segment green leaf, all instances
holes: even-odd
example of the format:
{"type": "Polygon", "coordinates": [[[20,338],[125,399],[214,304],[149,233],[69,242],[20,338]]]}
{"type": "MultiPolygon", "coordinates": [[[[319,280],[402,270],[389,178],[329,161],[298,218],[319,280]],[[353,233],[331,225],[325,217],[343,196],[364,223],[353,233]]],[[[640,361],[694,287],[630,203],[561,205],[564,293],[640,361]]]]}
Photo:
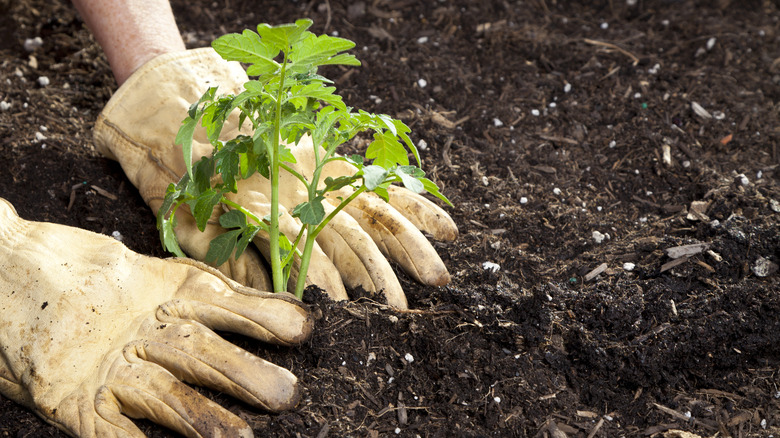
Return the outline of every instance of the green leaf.
{"type": "Polygon", "coordinates": [[[238,237],[242,233],[242,229],[237,229],[228,231],[218,236],[211,241],[205,259],[206,263],[212,263],[216,266],[219,266],[225,263],[233,253],[238,237]]]}
{"type": "Polygon", "coordinates": [[[273,125],[269,122],[264,122],[258,126],[252,136],[253,142],[253,150],[255,154],[260,155],[267,154],[269,148],[271,143],[270,139],[266,138],[268,133],[269,134],[273,132],[273,125]]]}
{"type": "Polygon", "coordinates": [[[290,148],[284,145],[280,145],[279,156],[279,161],[289,163],[297,163],[297,160],[290,148]]]}
{"type": "Polygon", "coordinates": [[[320,65],[339,65],[360,66],[361,62],[353,55],[349,54],[340,54],[318,64],[320,65]]]}
{"type": "Polygon", "coordinates": [[[183,120],[175,138],[174,143],[182,146],[182,150],[184,159],[185,167],[188,175],[192,178],[192,146],[194,131],[196,129],[198,122],[202,117],[203,111],[199,106],[204,102],[213,100],[217,87],[211,87],[201,96],[199,100],[191,105],[188,111],[188,116],[183,120]]]}
{"type": "Polygon", "coordinates": [[[390,116],[383,114],[378,114],[380,115],[375,115],[375,118],[380,121],[381,121],[384,126],[395,136],[397,136],[397,130],[392,118],[390,116]]]}
{"type": "Polygon", "coordinates": [[[314,127],[310,115],[301,113],[293,113],[285,116],[281,121],[281,128],[287,127],[291,125],[299,125],[303,128],[308,130],[314,127]]]}
{"type": "Polygon", "coordinates": [[[412,153],[416,161],[418,166],[421,166],[421,160],[417,148],[412,141],[408,134],[412,130],[405,124],[399,120],[393,119],[393,123],[396,128],[397,136],[400,137],[406,146],[412,153]]]}
{"type": "Polygon", "coordinates": [[[247,226],[247,220],[246,216],[242,211],[238,210],[230,210],[220,215],[219,222],[221,226],[228,229],[231,228],[243,228],[247,226]]]}
{"type": "Polygon", "coordinates": [[[289,68],[290,72],[297,72],[304,73],[316,66],[330,64],[361,65],[354,56],[345,54],[337,55],[341,52],[351,49],[355,46],[355,42],[341,38],[324,35],[316,36],[308,32],[306,36],[295,48],[290,55],[291,64],[289,68]]]}
{"type": "Polygon", "coordinates": [[[376,132],[374,135],[374,140],[369,146],[366,151],[366,157],[373,160],[373,164],[387,169],[397,164],[404,165],[408,165],[409,163],[405,148],[400,144],[395,136],[388,132],[376,132]]]}
{"type": "Polygon", "coordinates": [[[317,192],[320,194],[324,194],[328,192],[335,191],[352,184],[360,177],[356,176],[343,175],[336,178],[326,177],[324,181],[324,187],[317,192]]]}
{"type": "Polygon", "coordinates": [[[204,231],[213,212],[214,207],[219,203],[222,197],[221,193],[213,189],[209,189],[201,194],[197,199],[193,211],[193,215],[196,221],[197,226],[200,231],[204,231]]]}
{"type": "Polygon", "coordinates": [[[245,227],[241,236],[236,245],[234,257],[237,259],[241,255],[258,232],[261,228],[257,226],[249,224],[245,227]]]}
{"type": "Polygon", "coordinates": [[[359,169],[363,168],[364,164],[364,157],[361,156],[357,154],[354,154],[348,157],[345,157],[345,161],[353,165],[359,169]]]}
{"type": "Polygon", "coordinates": [[[313,145],[321,145],[330,134],[334,126],[344,115],[344,111],[334,111],[334,107],[325,107],[317,112],[314,127],[311,132],[312,138],[313,145]]]}
{"type": "Polygon", "coordinates": [[[224,96],[216,101],[206,105],[203,110],[202,123],[207,131],[207,137],[212,145],[216,144],[225,121],[232,110],[234,109],[233,104],[233,96],[224,96]]]}
{"type": "Polygon", "coordinates": [[[399,166],[393,173],[400,178],[404,186],[411,191],[417,193],[421,193],[425,191],[424,184],[417,178],[421,178],[424,174],[420,169],[413,166],[399,166]]]}
{"type": "Polygon", "coordinates": [[[298,204],[291,213],[293,217],[298,217],[302,223],[310,225],[317,225],[324,219],[325,215],[323,204],[324,196],[317,196],[309,201],[298,204]]]}
{"type": "Polygon", "coordinates": [[[247,74],[254,76],[271,73],[277,70],[281,65],[273,59],[279,54],[280,49],[261,40],[260,35],[248,29],[241,34],[234,33],[225,35],[215,40],[211,45],[220,56],[229,61],[236,61],[249,64],[253,64],[254,70],[261,70],[262,74],[255,71],[247,74]]]}
{"type": "Polygon", "coordinates": [[[237,190],[237,178],[242,175],[240,167],[241,157],[245,155],[253,146],[253,142],[252,138],[245,135],[240,135],[229,141],[219,150],[213,156],[216,172],[220,174],[223,182],[227,189],[235,193],[237,190]]]}
{"type": "Polygon", "coordinates": [[[203,157],[193,165],[192,178],[192,184],[187,184],[187,188],[192,188],[196,191],[191,195],[198,197],[201,193],[206,191],[211,188],[211,178],[214,174],[214,160],[211,158],[203,157]]]}
{"type": "Polygon", "coordinates": [[[280,254],[280,258],[283,263],[282,268],[282,284],[287,285],[290,277],[291,269],[293,265],[292,261],[292,257],[287,258],[293,250],[292,244],[288,238],[284,234],[280,233],[279,238],[280,254]],[[283,262],[287,259],[287,263],[283,262]]]}
{"type": "Polygon", "coordinates": [[[398,171],[406,174],[414,178],[418,179],[425,176],[425,172],[417,166],[411,165],[404,166],[398,166],[398,171]]]}
{"type": "Polygon", "coordinates": [[[372,190],[372,191],[379,196],[386,202],[389,202],[389,194],[387,188],[383,186],[379,186],[372,190]]]}
{"type": "Polygon", "coordinates": [[[452,203],[439,191],[439,187],[432,181],[425,177],[419,179],[422,183],[426,191],[431,194],[435,196],[444,202],[451,207],[454,207],[452,203]]]}
{"type": "Polygon", "coordinates": [[[363,167],[362,172],[363,176],[364,184],[369,191],[373,191],[384,182],[387,177],[389,173],[388,170],[380,166],[374,165],[371,165],[363,167]]]}
{"type": "Polygon", "coordinates": [[[188,117],[183,120],[175,139],[175,144],[181,145],[186,169],[188,175],[192,176],[192,142],[195,128],[197,127],[198,119],[190,117],[188,117]]]}
{"type": "Polygon", "coordinates": [[[159,222],[164,249],[174,254],[178,257],[186,257],[186,256],[179,246],[177,238],[175,234],[175,221],[173,220],[163,219],[160,223],[159,222]]]}
{"type": "Polygon", "coordinates": [[[313,21],[308,19],[301,19],[292,24],[285,24],[277,26],[271,26],[267,24],[260,24],[257,28],[257,32],[261,38],[264,44],[268,45],[280,51],[286,52],[305,35],[306,30],[313,24],[313,21]]]}
{"type": "MultiPolygon", "coordinates": [[[[300,99],[313,99],[322,101],[339,109],[344,110],[346,109],[346,105],[344,104],[341,96],[335,94],[336,88],[324,86],[318,82],[292,87],[290,91],[290,95],[287,100],[300,99]]],[[[303,105],[296,106],[300,109],[303,105]]]]}

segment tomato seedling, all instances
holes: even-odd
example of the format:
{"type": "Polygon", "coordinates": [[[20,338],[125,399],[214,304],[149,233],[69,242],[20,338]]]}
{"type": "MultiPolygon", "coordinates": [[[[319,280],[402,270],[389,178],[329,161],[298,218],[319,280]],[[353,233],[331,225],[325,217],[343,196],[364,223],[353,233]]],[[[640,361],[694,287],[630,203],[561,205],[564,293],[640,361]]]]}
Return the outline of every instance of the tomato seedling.
{"type": "Polygon", "coordinates": [[[220,265],[232,257],[239,257],[259,232],[269,233],[271,275],[275,292],[286,290],[293,258],[300,256],[299,274],[294,293],[302,297],[309,262],[316,237],[334,216],[361,193],[371,191],[388,201],[387,187],[398,182],[408,189],[420,193],[426,191],[451,205],[421,169],[418,151],[409,136],[410,129],[403,123],[386,115],[354,110],[346,106],[330,80],[318,74],[318,67],[326,65],[359,66],[360,62],[352,55],[344,52],[354,47],[354,43],[346,39],[308,32],[312,20],[299,20],[292,24],[274,26],[259,24],[256,32],[249,30],[219,37],[211,45],[224,60],[246,63],[248,80],[239,94],[218,94],[218,86],[209,88],[198,101],[192,104],[177,134],[176,143],[181,145],[187,171],[178,183],[169,186],[162,206],[158,212],[157,222],[164,248],[184,257],[174,233],[176,212],[180,206],[187,205],[202,232],[216,207],[221,204],[227,210],[219,217],[219,224],[228,231],[211,241],[205,261],[220,265]],[[279,229],[279,177],[281,172],[290,172],[305,188],[308,198],[289,212],[301,222],[300,231],[291,242],[279,229]],[[261,217],[225,196],[241,189],[240,180],[260,176],[269,179],[271,188],[270,214],[261,217]],[[296,167],[297,160],[288,145],[296,145],[305,136],[311,136],[314,161],[311,174],[302,174],[296,167]],[[373,131],[373,137],[363,157],[359,155],[345,157],[335,153],[338,147],[364,131],[373,131]],[[212,155],[192,163],[193,133],[199,123],[204,127],[213,150],[212,155]],[[221,138],[223,126],[233,111],[239,112],[239,126],[251,123],[251,134],[241,134],[229,139],[221,138]],[[333,161],[345,161],[355,173],[321,179],[324,166],[333,161]],[[352,188],[349,195],[337,197],[338,203],[327,215],[323,204],[328,193],[352,188]],[[410,152],[418,165],[410,164],[410,152]],[[303,252],[298,249],[303,240],[303,252]]]}

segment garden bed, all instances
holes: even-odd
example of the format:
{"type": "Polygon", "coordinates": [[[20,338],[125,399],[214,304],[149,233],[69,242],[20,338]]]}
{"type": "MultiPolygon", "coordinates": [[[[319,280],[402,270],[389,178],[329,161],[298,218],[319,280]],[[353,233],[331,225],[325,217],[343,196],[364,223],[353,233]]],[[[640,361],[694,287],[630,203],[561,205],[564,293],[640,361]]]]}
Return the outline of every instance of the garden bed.
{"type": "MultiPolygon", "coordinates": [[[[400,313],[371,298],[334,304],[313,291],[306,296],[320,317],[314,338],[300,349],[271,348],[243,337],[227,336],[242,347],[289,369],[301,378],[303,401],[295,410],[271,416],[220,394],[202,390],[255,427],[257,436],[321,437],[648,436],[681,429],[703,436],[780,436],[780,192],[778,177],[780,125],[780,8],[772,1],[437,1],[216,1],[172,1],[188,46],[206,46],[215,36],[266,22],[276,24],[310,16],[316,33],[335,33],[355,41],[363,68],[329,70],[348,105],[398,117],[411,126],[415,142],[424,141],[423,165],[456,207],[448,209],[462,233],[456,242],[434,244],[453,275],[450,286],[425,288],[398,271],[412,310],[400,313]]],[[[27,219],[67,224],[110,235],[117,230],[130,249],[163,257],[153,217],[118,165],[97,155],[91,141],[92,124],[116,86],[101,51],[68,2],[21,0],[0,6],[0,99],[11,106],[0,112],[0,193],[27,219]],[[43,46],[29,53],[23,43],[40,36],[43,46]]],[[[4,436],[61,436],[30,412],[0,397],[0,430],[4,436]]],[[[171,435],[148,422],[138,423],[149,436],[171,435]]]]}

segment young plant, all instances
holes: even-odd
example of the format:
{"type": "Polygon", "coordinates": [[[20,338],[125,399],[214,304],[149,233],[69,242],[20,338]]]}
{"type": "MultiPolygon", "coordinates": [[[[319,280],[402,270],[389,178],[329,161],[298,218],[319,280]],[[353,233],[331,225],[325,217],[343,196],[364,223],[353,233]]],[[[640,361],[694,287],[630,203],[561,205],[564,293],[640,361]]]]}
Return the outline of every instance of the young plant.
{"type": "Polygon", "coordinates": [[[300,20],[294,23],[277,26],[259,25],[256,32],[247,29],[241,34],[228,34],[213,41],[212,46],[223,59],[248,64],[247,75],[253,78],[244,84],[244,91],[236,95],[219,95],[217,87],[209,88],[198,101],[192,104],[175,140],[182,146],[187,172],[178,183],[169,186],[157,220],[164,248],[183,257],[174,232],[176,211],[183,205],[188,206],[200,230],[204,230],[216,206],[222,203],[227,211],[220,216],[219,224],[228,231],[211,241],[206,260],[220,266],[231,257],[239,257],[260,230],[269,234],[271,275],[275,292],[285,291],[294,255],[301,257],[295,295],[302,297],[309,262],[316,237],[334,216],[362,192],[371,191],[388,201],[388,185],[398,182],[414,192],[429,192],[451,205],[419,167],[419,154],[409,136],[410,129],[403,123],[388,116],[353,110],[345,105],[328,79],[318,74],[318,67],[326,65],[361,65],[354,56],[343,52],[354,47],[354,43],[345,39],[308,32],[312,20],[300,20]],[[306,189],[308,199],[290,211],[303,225],[292,243],[279,229],[279,176],[282,171],[291,173],[306,189]],[[262,218],[225,196],[240,191],[240,180],[252,177],[256,172],[271,181],[271,212],[262,218]],[[302,175],[294,165],[297,161],[288,145],[297,144],[306,134],[314,141],[314,164],[312,174],[302,175]],[[373,131],[373,139],[363,157],[356,155],[346,157],[335,154],[338,147],[363,131],[373,131]],[[199,123],[205,128],[213,150],[212,155],[192,163],[193,133],[199,123]],[[251,135],[242,134],[227,140],[219,138],[229,114],[239,111],[239,125],[251,124],[251,135]],[[355,170],[351,175],[321,178],[324,166],[333,161],[345,161],[355,170]],[[353,190],[326,216],[323,204],[328,193],[349,187],[353,190]],[[417,165],[410,164],[408,153],[414,155],[417,165]],[[303,252],[298,249],[303,240],[303,252]]]}

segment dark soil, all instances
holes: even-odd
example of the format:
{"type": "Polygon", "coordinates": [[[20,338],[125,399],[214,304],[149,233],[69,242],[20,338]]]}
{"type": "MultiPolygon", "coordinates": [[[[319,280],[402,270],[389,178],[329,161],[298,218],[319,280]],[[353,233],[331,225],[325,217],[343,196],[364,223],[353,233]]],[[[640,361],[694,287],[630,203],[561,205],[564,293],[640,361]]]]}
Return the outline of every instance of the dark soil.
{"type": "MultiPolygon", "coordinates": [[[[456,207],[450,210],[462,233],[457,243],[436,245],[452,274],[452,284],[442,288],[422,287],[399,272],[413,310],[400,313],[370,300],[335,304],[313,294],[308,297],[322,315],[314,338],[300,349],[275,349],[244,338],[228,337],[243,347],[293,370],[301,379],[305,398],[296,410],[276,415],[256,411],[220,394],[203,391],[247,420],[260,436],[323,437],[648,436],[679,428],[703,436],[780,436],[780,207],[778,144],[780,140],[780,7],[773,1],[602,0],[456,1],[187,1],[173,1],[182,32],[191,48],[206,45],[217,35],[267,22],[280,23],[311,16],[317,33],[335,32],[356,42],[362,69],[329,70],[349,105],[399,117],[412,127],[415,141],[425,140],[424,165],[456,207]],[[709,247],[670,266],[666,249],[696,243],[709,247]],[[757,264],[766,259],[770,271],[757,275],[757,264]],[[496,272],[484,268],[486,261],[501,266],[496,272]],[[604,263],[606,269],[594,277],[590,273],[604,263]]],[[[0,99],[12,105],[0,114],[0,191],[26,219],[57,222],[109,234],[119,230],[129,248],[163,257],[151,214],[117,164],[99,157],[91,143],[91,125],[116,86],[103,55],[68,2],[22,0],[5,4],[0,19],[0,99]],[[40,36],[44,45],[30,54],[23,47],[24,40],[40,36]],[[39,76],[49,77],[49,86],[40,86],[39,76]]],[[[61,435],[30,412],[4,399],[0,401],[0,430],[3,436],[36,437],[61,435]]],[[[149,422],[139,423],[149,436],[170,436],[149,422]]]]}

